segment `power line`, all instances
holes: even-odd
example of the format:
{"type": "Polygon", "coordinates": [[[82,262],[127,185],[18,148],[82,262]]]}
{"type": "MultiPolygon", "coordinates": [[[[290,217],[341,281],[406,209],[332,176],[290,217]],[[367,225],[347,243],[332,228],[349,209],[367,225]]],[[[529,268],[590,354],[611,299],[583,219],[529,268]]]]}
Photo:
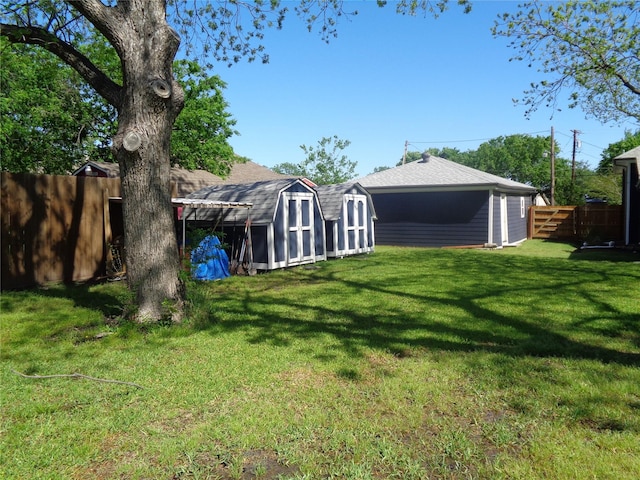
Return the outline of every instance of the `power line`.
{"type": "MultiPolygon", "coordinates": [[[[483,141],[491,140],[497,137],[486,137],[488,138],[483,138],[460,140],[424,141],[408,141],[409,144],[434,144],[455,143],[462,143],[483,141]]],[[[540,131],[532,132],[521,134],[519,135],[531,135],[543,133],[547,133],[547,130],[540,131]]]]}

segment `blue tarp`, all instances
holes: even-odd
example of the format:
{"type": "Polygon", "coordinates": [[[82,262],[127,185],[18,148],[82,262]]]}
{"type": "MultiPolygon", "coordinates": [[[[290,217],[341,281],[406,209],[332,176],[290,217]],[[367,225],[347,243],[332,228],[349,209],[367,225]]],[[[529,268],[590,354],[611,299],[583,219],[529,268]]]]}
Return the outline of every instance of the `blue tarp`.
{"type": "Polygon", "coordinates": [[[194,279],[201,280],[216,280],[225,278],[230,276],[229,267],[229,261],[226,251],[221,247],[220,240],[214,236],[206,236],[200,243],[191,253],[192,274],[194,279]]]}

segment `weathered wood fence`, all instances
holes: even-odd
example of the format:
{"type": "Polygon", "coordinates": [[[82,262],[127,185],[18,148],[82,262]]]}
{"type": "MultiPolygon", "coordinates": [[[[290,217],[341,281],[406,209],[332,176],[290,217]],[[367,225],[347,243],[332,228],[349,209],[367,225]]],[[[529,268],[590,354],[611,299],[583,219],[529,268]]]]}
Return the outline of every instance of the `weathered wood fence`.
{"type": "Polygon", "coordinates": [[[532,238],[583,241],[594,243],[609,241],[620,241],[624,239],[624,211],[622,206],[616,206],[600,204],[588,204],[581,206],[531,206],[529,212],[528,238],[532,238]]]}
{"type": "Polygon", "coordinates": [[[110,221],[108,196],[120,196],[120,178],[106,178],[18,174],[1,173],[2,192],[1,197],[1,289],[22,288],[57,281],[71,282],[88,280],[104,276],[110,233],[110,221]]]}

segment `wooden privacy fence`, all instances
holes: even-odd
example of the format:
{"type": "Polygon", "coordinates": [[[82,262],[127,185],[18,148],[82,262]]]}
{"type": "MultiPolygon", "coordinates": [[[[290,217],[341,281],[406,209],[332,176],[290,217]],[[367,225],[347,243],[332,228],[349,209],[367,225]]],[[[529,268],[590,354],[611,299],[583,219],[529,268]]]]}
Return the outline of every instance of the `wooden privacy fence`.
{"type": "Polygon", "coordinates": [[[23,288],[55,281],[82,281],[104,276],[110,229],[110,221],[108,196],[120,196],[120,178],[108,178],[17,174],[2,172],[1,177],[2,188],[1,203],[1,289],[23,288]]]}
{"type": "Polygon", "coordinates": [[[529,215],[528,238],[573,240],[586,241],[590,243],[598,243],[608,241],[620,241],[624,239],[624,211],[622,206],[599,204],[588,204],[581,206],[534,206],[530,207],[529,215]]]}

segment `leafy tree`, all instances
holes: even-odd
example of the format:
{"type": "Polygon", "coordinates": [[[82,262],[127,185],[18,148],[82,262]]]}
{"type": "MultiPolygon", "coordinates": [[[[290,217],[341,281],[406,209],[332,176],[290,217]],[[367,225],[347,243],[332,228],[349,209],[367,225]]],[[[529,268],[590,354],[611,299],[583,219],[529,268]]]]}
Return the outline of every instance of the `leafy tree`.
{"type": "Polygon", "coordinates": [[[236,122],[227,110],[228,104],[223,96],[223,89],[227,86],[218,75],[208,76],[196,62],[185,60],[174,63],[174,71],[185,92],[185,107],[174,123],[171,147],[171,162],[189,170],[202,169],[223,177],[229,174],[230,169],[236,158],[228,139],[239,133],[233,128],[236,122]]]}
{"type": "MultiPolygon", "coordinates": [[[[462,158],[461,163],[476,169],[535,187],[541,192],[550,195],[551,188],[550,137],[532,136],[523,133],[495,138],[481,144],[477,150],[467,152],[462,158]]],[[[570,160],[561,157],[559,145],[555,144],[555,176],[556,180],[554,195],[555,203],[561,205],[584,203],[584,188],[582,180],[585,176],[584,172],[589,170],[582,164],[576,165],[577,181],[572,181],[570,160]]]]}
{"type": "MultiPolygon", "coordinates": [[[[551,180],[551,171],[549,154],[550,146],[550,137],[534,137],[524,134],[497,137],[481,144],[478,149],[462,152],[455,148],[446,147],[426,149],[425,153],[454,161],[472,168],[533,186],[543,193],[550,194],[551,180]]],[[[555,164],[556,178],[555,199],[558,204],[575,204],[584,203],[584,197],[587,190],[587,181],[592,175],[586,165],[580,163],[576,167],[576,182],[572,182],[570,161],[556,155],[555,164]]],[[[407,162],[420,159],[422,154],[418,152],[407,152],[407,162]]],[[[556,142],[555,151],[561,152],[556,142]]]]}
{"type": "MultiPolygon", "coordinates": [[[[0,147],[2,151],[2,171],[64,174],[78,167],[86,158],[103,161],[113,161],[110,142],[117,129],[116,111],[83,82],[73,69],[45,50],[23,45],[6,45],[6,40],[1,37],[0,64],[11,67],[3,69],[0,75],[2,83],[0,108],[3,114],[0,120],[0,147]]],[[[183,60],[174,63],[174,70],[177,80],[185,90],[185,108],[174,124],[171,145],[171,163],[189,169],[204,169],[220,176],[226,176],[237,158],[227,140],[237,132],[233,128],[236,122],[227,111],[228,105],[222,94],[226,84],[217,76],[208,76],[196,62],[183,60]]],[[[84,47],[99,60],[105,70],[118,74],[118,56],[99,38],[84,47]]]]}
{"type": "Polygon", "coordinates": [[[272,167],[272,170],[277,173],[294,177],[305,177],[310,179],[310,174],[305,167],[304,162],[297,164],[290,162],[283,162],[272,167]]]}
{"type": "Polygon", "coordinates": [[[622,180],[621,175],[613,172],[613,159],[619,155],[640,145],[640,129],[635,132],[626,131],[622,140],[610,144],[602,153],[600,161],[596,171],[587,176],[585,181],[586,193],[589,197],[606,199],[609,204],[616,205],[622,204],[622,180]]]}
{"type": "Polygon", "coordinates": [[[607,174],[612,172],[613,168],[613,159],[618,156],[636,147],[640,146],[640,129],[633,133],[630,131],[625,131],[624,138],[617,142],[611,144],[602,152],[600,161],[596,171],[601,174],[607,174]]]}
{"type": "Polygon", "coordinates": [[[395,165],[399,166],[421,159],[421,153],[416,151],[408,151],[405,156],[404,154],[395,165]]]}
{"type": "Polygon", "coordinates": [[[550,150],[550,137],[533,136],[517,134],[493,139],[481,144],[471,158],[469,166],[512,180],[529,184],[543,190],[549,188],[550,182],[550,164],[547,152],[550,150]]]}
{"type": "Polygon", "coordinates": [[[524,4],[517,13],[504,13],[492,29],[494,35],[512,38],[511,46],[519,52],[513,59],[540,65],[540,71],[548,78],[533,83],[521,101],[527,108],[526,115],[530,114],[543,104],[556,109],[561,91],[568,91],[571,109],[579,105],[588,114],[604,122],[630,119],[640,120],[640,21],[640,3],[635,0],[615,1],[572,0],[564,2],[531,2],[524,4]]]}
{"type": "Polygon", "coordinates": [[[6,39],[0,37],[0,135],[1,167],[2,171],[63,174],[73,169],[78,161],[86,155],[100,151],[108,137],[103,134],[104,122],[101,115],[110,109],[101,102],[95,103],[87,102],[84,84],[78,75],[61,61],[45,50],[23,45],[8,45],[6,39]]]}
{"type": "Polygon", "coordinates": [[[318,143],[317,147],[302,145],[300,147],[304,152],[306,156],[305,160],[298,164],[294,164],[287,162],[274,166],[273,170],[282,174],[300,177],[305,177],[320,185],[337,184],[345,182],[355,177],[355,169],[357,162],[349,160],[346,155],[341,155],[340,152],[349,146],[351,142],[348,140],[341,140],[335,135],[332,137],[323,137],[318,143]]]}
{"type": "MultiPolygon", "coordinates": [[[[174,78],[173,62],[181,42],[180,33],[186,38],[187,55],[199,52],[206,57],[231,64],[243,58],[269,60],[261,43],[266,26],[280,27],[288,13],[288,5],[278,0],[258,0],[254,2],[137,0],[0,0],[0,34],[13,43],[36,45],[52,53],[76,70],[83,79],[117,111],[117,131],[111,143],[114,155],[120,166],[122,181],[124,228],[129,286],[135,290],[138,320],[158,320],[167,316],[178,319],[183,311],[183,286],[179,278],[180,265],[178,251],[173,232],[173,212],[170,199],[170,145],[174,122],[184,107],[185,91],[174,78]],[[101,33],[120,58],[120,75],[112,76],[80,48],[91,40],[91,28],[101,33]],[[177,28],[169,27],[168,18],[177,28]]],[[[325,41],[335,34],[338,19],[345,14],[342,0],[302,0],[294,4],[294,11],[306,20],[309,29],[317,27],[325,41]]],[[[436,13],[445,9],[447,1],[432,2],[422,1],[398,2],[397,7],[402,12],[413,13],[422,9],[436,13]]]]}
{"type": "Polygon", "coordinates": [[[609,205],[622,205],[622,176],[613,172],[607,173],[597,173],[591,172],[584,179],[586,195],[590,198],[598,198],[606,200],[609,205]]]}
{"type": "Polygon", "coordinates": [[[556,185],[554,198],[556,205],[579,205],[584,204],[588,191],[588,181],[593,175],[593,173],[584,162],[577,162],[575,169],[575,181],[572,180],[572,172],[571,161],[560,157],[556,157],[556,185]]]}
{"type": "MultiPolygon", "coordinates": [[[[469,152],[462,152],[456,148],[446,147],[441,148],[429,148],[424,151],[424,153],[429,153],[430,155],[457,162],[458,163],[465,164],[469,163],[469,152]]],[[[408,151],[404,160],[407,163],[416,161],[421,159],[423,153],[415,151],[408,151]]],[[[398,161],[397,166],[402,165],[403,160],[402,158],[398,161]]]]}

